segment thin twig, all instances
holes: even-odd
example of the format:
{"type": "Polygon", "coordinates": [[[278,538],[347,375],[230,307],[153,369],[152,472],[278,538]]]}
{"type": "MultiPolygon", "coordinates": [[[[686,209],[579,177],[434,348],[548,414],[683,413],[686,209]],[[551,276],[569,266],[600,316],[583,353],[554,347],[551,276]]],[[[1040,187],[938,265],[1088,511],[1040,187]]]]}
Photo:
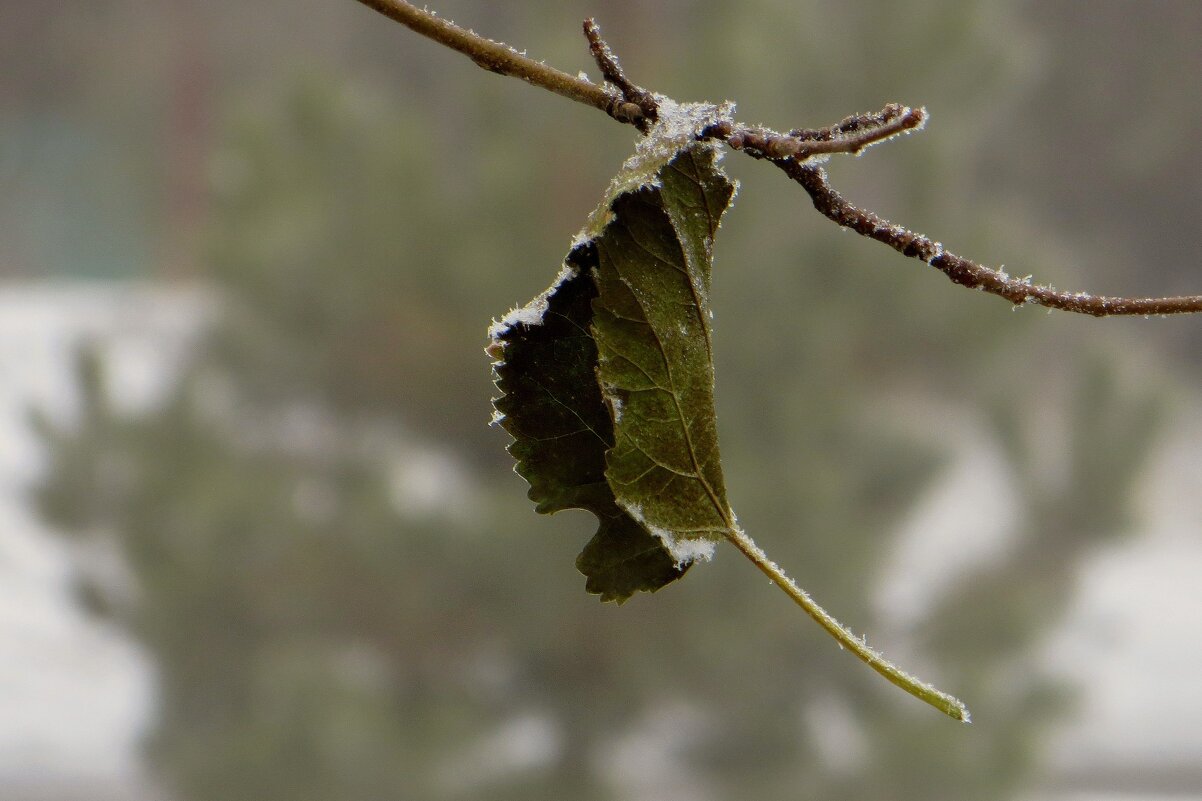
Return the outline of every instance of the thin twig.
{"type": "MultiPolygon", "coordinates": [[[[528,83],[609,113],[614,98],[603,86],[558,70],[527,57],[507,45],[493,41],[438,17],[432,12],[418,8],[403,0],[358,0],[363,4],[418,33],[465,55],[482,68],[496,73],[520,78],[528,83]]],[[[637,114],[630,119],[619,120],[637,125],[642,118],[641,108],[636,108],[637,114]]]]}
{"type": "Polygon", "coordinates": [[[658,116],[658,105],[651,93],[629,81],[608,44],[601,36],[599,27],[593,18],[587,18],[583,24],[583,30],[590,47],[591,52],[605,80],[615,86],[621,93],[623,102],[609,111],[610,115],[621,121],[643,117],[634,123],[645,133],[658,116]],[[641,113],[636,115],[635,108],[641,113]],[[635,109],[626,108],[633,105],[635,109]]]}
{"type": "Polygon", "coordinates": [[[821,129],[798,129],[783,135],[763,128],[737,127],[725,139],[728,145],[737,150],[751,150],[751,154],[771,159],[793,158],[800,162],[817,156],[841,153],[857,155],[868,147],[899,135],[921,129],[925,125],[927,114],[924,108],[915,109],[899,104],[889,104],[879,112],[854,115],[833,126],[821,129]]]}

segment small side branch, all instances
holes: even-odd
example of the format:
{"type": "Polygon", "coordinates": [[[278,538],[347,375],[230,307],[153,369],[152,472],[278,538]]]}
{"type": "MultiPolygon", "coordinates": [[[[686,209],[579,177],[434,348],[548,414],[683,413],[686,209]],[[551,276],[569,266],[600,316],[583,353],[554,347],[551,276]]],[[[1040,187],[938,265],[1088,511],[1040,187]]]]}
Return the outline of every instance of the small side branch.
{"type": "Polygon", "coordinates": [[[599,27],[593,18],[587,18],[583,24],[583,31],[589,43],[590,51],[601,72],[604,79],[618,89],[621,94],[620,102],[617,98],[613,105],[607,112],[616,119],[623,122],[633,122],[644,134],[658,117],[658,105],[651,93],[629,81],[608,44],[601,36],[599,27]]]}
{"type": "Polygon", "coordinates": [[[1017,305],[1031,304],[1099,317],[1115,315],[1162,315],[1202,312],[1202,295],[1155,298],[1132,298],[1103,296],[1080,292],[1064,292],[1052,287],[1032,284],[1028,278],[1014,278],[1003,272],[988,268],[944,249],[942,244],[886,220],[873,212],[856,207],[830,185],[825,171],[819,167],[788,159],[773,162],[809,194],[816,209],[834,223],[889,246],[903,255],[919,259],[942,272],[954,283],[1002,297],[1017,305]]]}
{"type": "Polygon", "coordinates": [[[857,155],[868,147],[902,134],[920,130],[927,120],[926,110],[893,103],[878,112],[851,115],[836,125],[820,129],[796,129],[784,135],[762,128],[738,127],[725,136],[726,141],[733,149],[748,151],[750,155],[772,159],[792,158],[800,162],[814,157],[839,153],[857,155]]]}

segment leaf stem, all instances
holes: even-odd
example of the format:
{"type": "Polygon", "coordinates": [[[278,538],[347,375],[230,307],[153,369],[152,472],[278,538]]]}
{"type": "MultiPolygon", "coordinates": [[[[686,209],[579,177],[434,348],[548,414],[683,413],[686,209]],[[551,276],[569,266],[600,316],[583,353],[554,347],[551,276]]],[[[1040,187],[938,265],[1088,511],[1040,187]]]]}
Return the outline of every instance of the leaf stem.
{"type": "Polygon", "coordinates": [[[955,719],[966,723],[970,721],[970,714],[963,702],[906,672],[890,662],[841,624],[820,606],[802,589],[749,537],[737,527],[732,527],[727,533],[728,540],[840,644],[893,684],[955,719]]]}
{"type": "Polygon", "coordinates": [[[608,44],[601,36],[599,27],[593,18],[587,18],[583,24],[583,30],[593,56],[605,80],[617,88],[621,93],[624,102],[608,110],[609,115],[622,122],[632,117],[640,130],[646,133],[658,115],[658,104],[652,95],[644,89],[632,83],[625,74],[608,44]],[[634,109],[624,108],[631,104],[635,105],[634,109]],[[641,114],[643,120],[636,119],[641,114]]]}

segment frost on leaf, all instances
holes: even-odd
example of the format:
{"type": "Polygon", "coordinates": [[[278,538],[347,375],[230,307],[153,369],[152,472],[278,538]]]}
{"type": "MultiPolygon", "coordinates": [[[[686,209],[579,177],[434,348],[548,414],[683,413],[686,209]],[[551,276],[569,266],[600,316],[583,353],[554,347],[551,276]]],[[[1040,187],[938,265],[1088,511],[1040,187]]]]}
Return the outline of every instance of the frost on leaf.
{"type": "Polygon", "coordinates": [[[714,234],[736,188],[718,168],[715,146],[693,139],[696,132],[728,111],[714,106],[670,108],[612,184],[608,195],[575,243],[555,284],[528,305],[509,314],[490,329],[497,385],[503,394],[494,402],[504,427],[516,438],[509,449],[540,513],[580,507],[596,514],[601,527],[576,560],[591,592],[621,602],[637,591],[653,591],[681,576],[693,561],[709,558],[714,544],[735,526],[726,499],[716,437],[708,300],[714,234]]]}
{"type": "Polygon", "coordinates": [[[698,143],[695,138],[702,130],[717,123],[733,121],[734,106],[728,102],[720,104],[700,103],[678,103],[662,95],[656,94],[658,120],[647,135],[639,140],[635,151],[623,164],[621,169],[611,181],[604,199],[589,217],[584,228],[574,241],[574,245],[583,244],[599,236],[613,217],[612,204],[621,196],[648,186],[659,186],[663,169],[686,147],[708,150],[717,159],[722,153],[711,143],[698,143]]]}

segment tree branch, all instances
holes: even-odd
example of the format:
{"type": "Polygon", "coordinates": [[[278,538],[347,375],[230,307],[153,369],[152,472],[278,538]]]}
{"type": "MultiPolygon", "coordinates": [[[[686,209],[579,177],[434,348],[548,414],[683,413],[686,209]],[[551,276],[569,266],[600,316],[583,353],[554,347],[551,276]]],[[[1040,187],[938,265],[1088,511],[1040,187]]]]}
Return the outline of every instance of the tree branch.
{"type": "Polygon", "coordinates": [[[590,46],[590,50],[605,80],[615,86],[621,93],[623,101],[620,107],[609,111],[610,115],[622,121],[630,117],[644,134],[649,130],[650,126],[658,117],[658,105],[651,93],[628,80],[608,44],[601,38],[599,28],[593,18],[587,18],[583,24],[583,29],[590,46]],[[619,117],[616,111],[620,111],[623,116],[619,117]]]}
{"type": "MultiPolygon", "coordinates": [[[[945,250],[942,244],[886,220],[845,200],[830,184],[825,172],[812,161],[837,153],[859,154],[867,147],[897,135],[921,129],[927,118],[925,110],[891,103],[879,112],[854,115],[835,125],[820,129],[798,129],[782,134],[763,128],[721,123],[701,133],[706,138],[719,139],[753,157],[772,161],[809,194],[817,210],[834,222],[935,267],[955,283],[1000,296],[1017,305],[1032,304],[1093,316],[1178,314],[1202,312],[1202,295],[1155,298],[1125,298],[1066,292],[1031,283],[1029,278],[1016,279],[945,250]]],[[[628,81],[593,19],[586,20],[583,27],[593,55],[611,89],[554,69],[527,57],[507,45],[489,40],[402,0],[358,0],[365,5],[423,35],[464,54],[486,70],[508,75],[601,110],[615,119],[646,132],[657,117],[655,95],[628,81]]]]}
{"type": "Polygon", "coordinates": [[[815,157],[840,153],[857,155],[870,146],[901,134],[919,130],[925,125],[927,114],[924,108],[915,109],[892,102],[879,112],[851,115],[836,125],[821,129],[796,129],[784,135],[762,128],[737,127],[724,140],[734,149],[747,151],[755,157],[774,159],[791,159],[801,162],[815,157]]]}
{"type": "Polygon", "coordinates": [[[439,17],[431,11],[419,9],[405,0],[358,0],[363,4],[420,34],[467,56],[479,66],[491,72],[518,78],[567,98],[601,110],[623,122],[637,125],[643,118],[641,107],[622,111],[634,115],[627,119],[616,116],[612,110],[617,98],[602,86],[553,68],[529,58],[508,45],[491,40],[439,17]]]}
{"type": "Polygon", "coordinates": [[[819,167],[789,159],[774,162],[788,175],[805,189],[817,210],[835,223],[889,246],[903,255],[916,258],[943,272],[954,283],[1000,296],[1017,305],[1031,304],[1099,317],[1114,315],[1160,315],[1202,312],[1202,295],[1159,298],[1134,298],[1099,296],[1081,292],[1071,293],[1031,283],[1029,277],[1015,279],[1006,273],[988,268],[944,249],[943,245],[852,204],[830,185],[825,171],[819,167]]]}

